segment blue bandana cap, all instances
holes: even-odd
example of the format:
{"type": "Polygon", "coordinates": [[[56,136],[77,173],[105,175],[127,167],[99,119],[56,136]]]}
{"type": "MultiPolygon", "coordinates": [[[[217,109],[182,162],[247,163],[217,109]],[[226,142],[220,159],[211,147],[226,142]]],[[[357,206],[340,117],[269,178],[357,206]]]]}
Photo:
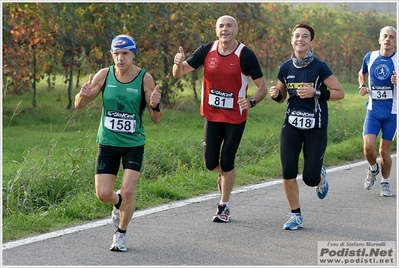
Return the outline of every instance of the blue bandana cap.
{"type": "Polygon", "coordinates": [[[117,35],[112,41],[111,46],[111,50],[109,51],[113,52],[120,49],[126,49],[131,51],[136,54],[137,54],[136,44],[135,40],[131,37],[127,35],[117,35]]]}

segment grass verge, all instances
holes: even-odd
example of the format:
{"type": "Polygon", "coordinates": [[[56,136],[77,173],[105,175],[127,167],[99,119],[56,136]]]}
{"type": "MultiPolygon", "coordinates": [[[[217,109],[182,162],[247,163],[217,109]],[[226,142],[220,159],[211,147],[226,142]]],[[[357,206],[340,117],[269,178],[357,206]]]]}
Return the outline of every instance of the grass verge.
{"type": "MultiPolygon", "coordinates": [[[[39,89],[36,98],[39,107],[31,108],[31,98],[28,93],[21,95],[8,95],[3,101],[3,141],[2,168],[3,242],[78,224],[91,220],[108,217],[112,207],[97,201],[94,190],[94,163],[97,151],[96,137],[100,116],[101,102],[99,98],[83,110],[67,110],[66,89],[53,90],[39,89]]],[[[204,120],[199,114],[199,106],[188,92],[177,98],[175,106],[165,109],[162,121],[158,124],[152,124],[146,111],[145,122],[147,141],[143,171],[137,191],[137,210],[169,202],[216,191],[216,182],[217,174],[206,170],[203,164],[202,147],[203,124],[204,120]]],[[[286,104],[276,104],[268,96],[265,101],[260,102],[255,108],[250,110],[246,128],[236,159],[237,175],[236,186],[251,184],[281,177],[281,166],[279,158],[279,134],[283,119],[286,104]]],[[[366,98],[358,95],[357,85],[344,84],[346,95],[344,100],[329,103],[330,115],[330,122],[328,131],[329,141],[324,164],[330,166],[346,163],[363,158],[362,147],[362,126],[365,113],[366,98]]],[[[121,172],[119,172],[116,188],[120,185],[121,172]]],[[[392,149],[396,152],[396,142],[392,149]]],[[[250,88],[250,94],[255,89],[250,88]]]]}

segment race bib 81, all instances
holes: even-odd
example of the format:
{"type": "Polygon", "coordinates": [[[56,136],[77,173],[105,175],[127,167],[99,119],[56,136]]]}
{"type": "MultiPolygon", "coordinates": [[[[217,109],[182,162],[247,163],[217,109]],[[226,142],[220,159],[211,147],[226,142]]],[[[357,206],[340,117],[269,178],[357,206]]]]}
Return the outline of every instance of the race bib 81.
{"type": "Polygon", "coordinates": [[[234,94],[230,92],[225,92],[215,89],[210,89],[209,99],[208,104],[213,107],[225,109],[233,109],[234,101],[234,94]]]}

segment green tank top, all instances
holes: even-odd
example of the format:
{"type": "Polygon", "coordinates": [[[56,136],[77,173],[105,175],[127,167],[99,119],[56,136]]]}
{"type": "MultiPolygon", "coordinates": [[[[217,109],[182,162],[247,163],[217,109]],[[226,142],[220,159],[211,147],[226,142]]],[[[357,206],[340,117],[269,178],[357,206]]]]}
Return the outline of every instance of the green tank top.
{"type": "Polygon", "coordinates": [[[110,66],[107,76],[102,89],[102,99],[103,103],[101,119],[98,131],[97,142],[102,145],[121,147],[132,147],[144,145],[146,141],[144,131],[144,127],[142,117],[146,104],[144,94],[143,80],[146,72],[143,68],[136,77],[131,82],[125,83],[119,82],[114,75],[114,66],[110,66]]]}

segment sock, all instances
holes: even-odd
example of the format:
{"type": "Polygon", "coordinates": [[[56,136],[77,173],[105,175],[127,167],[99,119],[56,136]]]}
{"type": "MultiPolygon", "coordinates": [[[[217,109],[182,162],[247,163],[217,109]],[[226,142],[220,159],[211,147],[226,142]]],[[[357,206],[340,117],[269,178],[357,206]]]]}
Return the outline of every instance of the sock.
{"type": "Polygon", "coordinates": [[[375,163],[375,164],[371,166],[370,164],[370,170],[372,171],[376,171],[377,169],[377,163],[375,163]]]}
{"type": "Polygon", "coordinates": [[[121,194],[118,194],[119,200],[117,204],[115,205],[116,209],[119,209],[122,201],[122,197],[121,194]]]}
{"type": "Polygon", "coordinates": [[[228,207],[228,202],[226,202],[220,201],[219,205],[226,205],[224,206],[228,207]]]}
{"type": "Polygon", "coordinates": [[[290,213],[301,214],[300,208],[296,209],[290,211],[292,212],[290,213]]]}
{"type": "Polygon", "coordinates": [[[122,230],[118,228],[116,232],[122,233],[126,233],[126,230],[122,230]]]}
{"type": "Polygon", "coordinates": [[[386,178],[382,178],[381,183],[389,183],[389,178],[384,179],[386,178]]]}

